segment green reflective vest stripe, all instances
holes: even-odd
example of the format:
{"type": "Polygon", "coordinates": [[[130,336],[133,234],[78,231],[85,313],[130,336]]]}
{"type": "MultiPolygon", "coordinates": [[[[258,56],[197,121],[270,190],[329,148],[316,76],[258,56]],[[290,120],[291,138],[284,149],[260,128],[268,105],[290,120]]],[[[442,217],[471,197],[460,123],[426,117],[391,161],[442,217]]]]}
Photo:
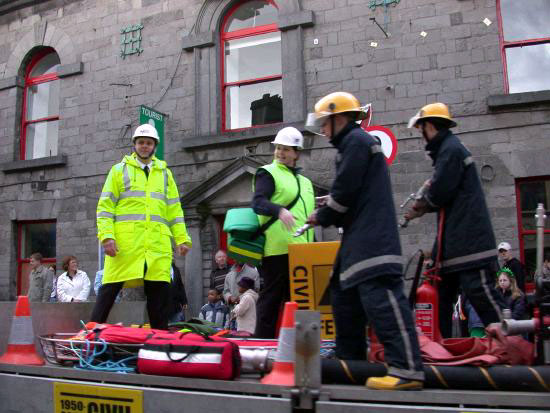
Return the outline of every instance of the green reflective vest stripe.
{"type": "MultiPolygon", "coordinates": [[[[266,240],[264,251],[264,256],[268,256],[288,254],[288,244],[295,243],[300,243],[313,242],[313,230],[309,230],[298,237],[293,237],[294,231],[305,224],[308,217],[314,210],[315,203],[313,187],[311,181],[298,173],[297,177],[300,181],[300,197],[296,203],[289,211],[294,215],[296,222],[296,226],[292,231],[288,231],[284,226],[280,220],[275,221],[265,232],[266,240]]],[[[298,192],[298,188],[296,177],[292,171],[283,164],[273,160],[273,163],[260,168],[270,173],[274,180],[275,184],[275,190],[270,199],[271,202],[285,207],[291,203],[295,198],[298,192]]],[[[259,221],[261,226],[272,217],[259,215],[259,221]]]]}
{"type": "Polygon", "coordinates": [[[98,202],[97,213],[98,236],[100,240],[114,239],[119,249],[115,257],[105,256],[103,283],[122,282],[139,279],[170,282],[170,268],[172,260],[172,238],[177,245],[184,244],[191,246],[191,241],[186,229],[177,186],[165,162],[153,157],[154,162],[147,178],[133,154],[112,167],[106,180],[98,202]],[[143,275],[145,262],[147,265],[147,273],[143,275]]]}

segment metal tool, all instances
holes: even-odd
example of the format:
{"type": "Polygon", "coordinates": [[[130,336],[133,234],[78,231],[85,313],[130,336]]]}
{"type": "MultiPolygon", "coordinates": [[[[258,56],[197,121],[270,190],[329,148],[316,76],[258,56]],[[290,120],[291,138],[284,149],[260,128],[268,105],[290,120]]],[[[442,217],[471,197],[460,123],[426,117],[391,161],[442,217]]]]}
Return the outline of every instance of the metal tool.
{"type": "MultiPolygon", "coordinates": [[[[430,185],[431,181],[427,179],[424,183],[418,190],[416,193],[411,193],[406,199],[400,206],[400,208],[404,208],[410,201],[415,201],[419,200],[423,198],[430,185]]],[[[402,229],[407,227],[410,220],[404,217],[400,222],[399,225],[402,229]]]]}
{"type": "Polygon", "coordinates": [[[300,236],[308,230],[312,228],[313,226],[310,224],[306,224],[304,225],[296,230],[296,231],[293,235],[293,237],[297,237],[300,236]]]}

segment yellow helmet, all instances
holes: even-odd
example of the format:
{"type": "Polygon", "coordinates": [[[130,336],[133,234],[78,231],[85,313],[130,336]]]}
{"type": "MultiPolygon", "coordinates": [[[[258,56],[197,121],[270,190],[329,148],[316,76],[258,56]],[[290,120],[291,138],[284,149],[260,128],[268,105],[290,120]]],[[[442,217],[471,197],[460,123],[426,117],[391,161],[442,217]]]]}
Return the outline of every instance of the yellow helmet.
{"type": "Polygon", "coordinates": [[[315,112],[309,113],[306,122],[306,129],[316,134],[320,134],[320,128],[323,124],[326,118],[332,115],[347,113],[356,113],[356,120],[360,120],[365,119],[368,115],[368,110],[371,105],[361,106],[359,100],[352,94],[345,92],[334,92],[323,97],[316,103],[314,108],[315,112]]]}
{"type": "Polygon", "coordinates": [[[442,103],[433,103],[423,106],[418,113],[409,120],[408,124],[408,128],[417,127],[419,121],[430,118],[437,118],[447,120],[450,128],[457,126],[456,122],[452,118],[448,106],[442,103]]]}

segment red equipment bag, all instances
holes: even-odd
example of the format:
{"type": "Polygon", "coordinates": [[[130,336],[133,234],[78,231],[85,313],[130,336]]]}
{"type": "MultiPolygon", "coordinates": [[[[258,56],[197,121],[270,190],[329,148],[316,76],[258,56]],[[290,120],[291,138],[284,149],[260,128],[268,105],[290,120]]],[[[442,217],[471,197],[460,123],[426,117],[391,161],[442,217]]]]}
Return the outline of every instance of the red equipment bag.
{"type": "Polygon", "coordinates": [[[192,333],[174,333],[172,334],[158,334],[147,340],[144,345],[139,351],[137,369],[140,373],[167,376],[228,380],[235,379],[240,373],[241,360],[238,345],[228,340],[219,338],[213,339],[192,333]]]}
{"type": "Polygon", "coordinates": [[[164,330],[152,329],[145,328],[125,327],[120,325],[98,324],[87,334],[86,339],[92,341],[98,341],[103,340],[108,343],[127,344],[142,344],[146,342],[146,340],[157,334],[167,334],[168,332],[164,330]]]}

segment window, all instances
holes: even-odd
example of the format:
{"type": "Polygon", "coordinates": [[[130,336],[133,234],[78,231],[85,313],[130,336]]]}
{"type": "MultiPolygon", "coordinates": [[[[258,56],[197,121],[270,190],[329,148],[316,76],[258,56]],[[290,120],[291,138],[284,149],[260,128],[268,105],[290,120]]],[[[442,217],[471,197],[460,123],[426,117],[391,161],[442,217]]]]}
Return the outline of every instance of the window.
{"type": "Polygon", "coordinates": [[[58,55],[50,48],[44,48],[33,57],[27,67],[25,74],[25,81],[22,116],[22,126],[20,155],[21,159],[34,159],[57,155],[58,147],[59,101],[59,79],[56,72],[60,62],[58,55]]]}
{"type": "Polygon", "coordinates": [[[28,291],[30,267],[29,258],[32,253],[38,252],[44,257],[42,262],[48,265],[55,265],[56,259],[56,221],[26,221],[17,223],[18,244],[17,255],[17,295],[26,295],[28,291]]]}
{"type": "Polygon", "coordinates": [[[510,93],[537,91],[550,89],[550,77],[546,74],[550,72],[550,20],[550,2],[546,0],[531,0],[527,1],[507,0],[498,0],[497,7],[500,26],[500,40],[504,70],[505,89],[510,93]]]}
{"type": "Polygon", "coordinates": [[[282,92],[281,40],[281,34],[277,27],[278,11],[274,2],[270,0],[263,1],[255,0],[237,4],[225,17],[221,28],[222,72],[222,130],[235,130],[283,121],[282,92]]]}
{"type": "MultiPolygon", "coordinates": [[[[538,203],[542,203],[548,214],[550,206],[550,177],[538,177],[536,178],[521,179],[516,182],[516,192],[520,246],[521,260],[525,264],[527,271],[527,280],[532,281],[534,273],[536,269],[536,223],[535,214],[538,203]]],[[[545,222],[544,237],[545,252],[550,251],[550,219],[547,218],[545,222]]]]}

